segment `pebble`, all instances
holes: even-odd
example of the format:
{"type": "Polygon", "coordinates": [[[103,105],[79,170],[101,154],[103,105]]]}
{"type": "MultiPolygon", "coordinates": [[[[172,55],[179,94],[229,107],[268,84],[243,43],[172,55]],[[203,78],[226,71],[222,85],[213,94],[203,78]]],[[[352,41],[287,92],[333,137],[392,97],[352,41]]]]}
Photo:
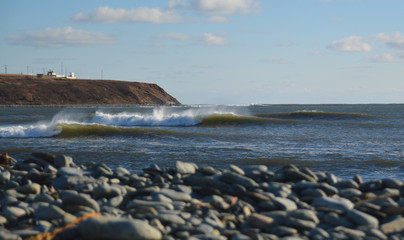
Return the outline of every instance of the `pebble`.
{"type": "Polygon", "coordinates": [[[344,198],[321,197],[314,200],[315,201],[311,204],[318,210],[323,211],[340,213],[344,213],[353,208],[354,204],[349,200],[344,198]]]}
{"type": "Polygon", "coordinates": [[[241,167],[230,164],[227,170],[206,166],[200,167],[193,163],[176,161],[174,168],[161,168],[154,164],[140,172],[133,173],[122,167],[111,169],[102,162],[88,164],[78,167],[70,156],[36,152],[27,161],[19,161],[10,168],[0,168],[0,239],[24,239],[37,234],[63,227],[87,213],[99,213],[103,216],[89,218],[58,234],[57,239],[192,239],[245,240],[252,239],[315,240],[338,239],[401,239],[404,235],[404,184],[402,180],[389,179],[375,180],[364,182],[358,174],[350,180],[341,179],[331,173],[323,172],[314,172],[309,169],[288,165],[275,171],[263,165],[241,167]]]}
{"type": "Polygon", "coordinates": [[[80,234],[86,239],[94,240],[103,239],[128,240],[157,240],[162,239],[162,235],[159,230],[151,226],[146,222],[141,220],[129,219],[116,218],[110,217],[100,217],[96,218],[91,218],[84,221],[79,224],[78,227],[80,234]]]}

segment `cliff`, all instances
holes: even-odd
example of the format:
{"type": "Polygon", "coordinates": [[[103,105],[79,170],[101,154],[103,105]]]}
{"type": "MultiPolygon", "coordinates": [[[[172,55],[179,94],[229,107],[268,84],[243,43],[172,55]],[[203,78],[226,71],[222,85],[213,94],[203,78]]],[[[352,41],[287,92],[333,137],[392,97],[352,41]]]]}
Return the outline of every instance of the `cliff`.
{"type": "Polygon", "coordinates": [[[142,104],[165,105],[176,105],[180,104],[177,100],[166,92],[162,88],[155,84],[109,80],[74,79],[43,77],[38,79],[36,76],[24,75],[0,74],[0,105],[53,105],[76,104],[142,104]]]}

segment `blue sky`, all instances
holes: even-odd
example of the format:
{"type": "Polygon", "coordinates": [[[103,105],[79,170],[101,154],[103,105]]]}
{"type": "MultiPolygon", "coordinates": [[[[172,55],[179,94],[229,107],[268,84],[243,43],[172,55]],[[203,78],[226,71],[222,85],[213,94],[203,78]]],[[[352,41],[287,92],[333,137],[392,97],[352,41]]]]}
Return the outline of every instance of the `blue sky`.
{"type": "Polygon", "coordinates": [[[51,68],[59,72],[74,72],[80,78],[101,79],[110,79],[156,83],[184,104],[317,103],[404,103],[404,0],[379,1],[375,0],[203,0],[94,1],[4,0],[0,8],[0,72],[4,73],[6,64],[8,73],[41,73],[51,68]]]}

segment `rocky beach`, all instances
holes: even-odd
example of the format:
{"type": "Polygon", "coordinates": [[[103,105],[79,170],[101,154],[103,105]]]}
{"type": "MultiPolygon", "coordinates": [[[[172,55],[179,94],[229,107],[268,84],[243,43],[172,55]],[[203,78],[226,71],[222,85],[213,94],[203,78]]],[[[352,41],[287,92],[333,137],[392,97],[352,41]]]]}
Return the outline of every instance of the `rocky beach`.
{"type": "Polygon", "coordinates": [[[274,170],[262,165],[252,165],[241,168],[235,165],[229,165],[228,169],[219,169],[207,166],[198,166],[194,163],[177,161],[173,167],[163,169],[154,164],[138,172],[130,172],[122,166],[112,169],[103,163],[92,162],[82,166],[76,165],[71,157],[35,151],[29,158],[16,160],[3,153],[0,171],[0,239],[196,239],[230,239],[234,240],[265,239],[404,239],[404,181],[389,179],[377,179],[365,181],[357,174],[350,179],[342,179],[329,172],[314,172],[307,168],[299,168],[291,164],[274,170]]]}

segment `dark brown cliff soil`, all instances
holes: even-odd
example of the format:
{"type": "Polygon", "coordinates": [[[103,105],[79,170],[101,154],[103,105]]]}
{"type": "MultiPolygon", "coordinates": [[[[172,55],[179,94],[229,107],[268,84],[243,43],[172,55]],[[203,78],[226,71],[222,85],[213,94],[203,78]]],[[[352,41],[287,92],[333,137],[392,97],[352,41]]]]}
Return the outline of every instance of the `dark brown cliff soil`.
{"type": "Polygon", "coordinates": [[[162,88],[155,84],[109,80],[68,79],[64,78],[55,78],[47,77],[37,78],[37,76],[5,74],[0,74],[0,105],[53,105],[76,104],[141,104],[164,105],[176,105],[180,104],[177,100],[166,92],[162,88]]]}

